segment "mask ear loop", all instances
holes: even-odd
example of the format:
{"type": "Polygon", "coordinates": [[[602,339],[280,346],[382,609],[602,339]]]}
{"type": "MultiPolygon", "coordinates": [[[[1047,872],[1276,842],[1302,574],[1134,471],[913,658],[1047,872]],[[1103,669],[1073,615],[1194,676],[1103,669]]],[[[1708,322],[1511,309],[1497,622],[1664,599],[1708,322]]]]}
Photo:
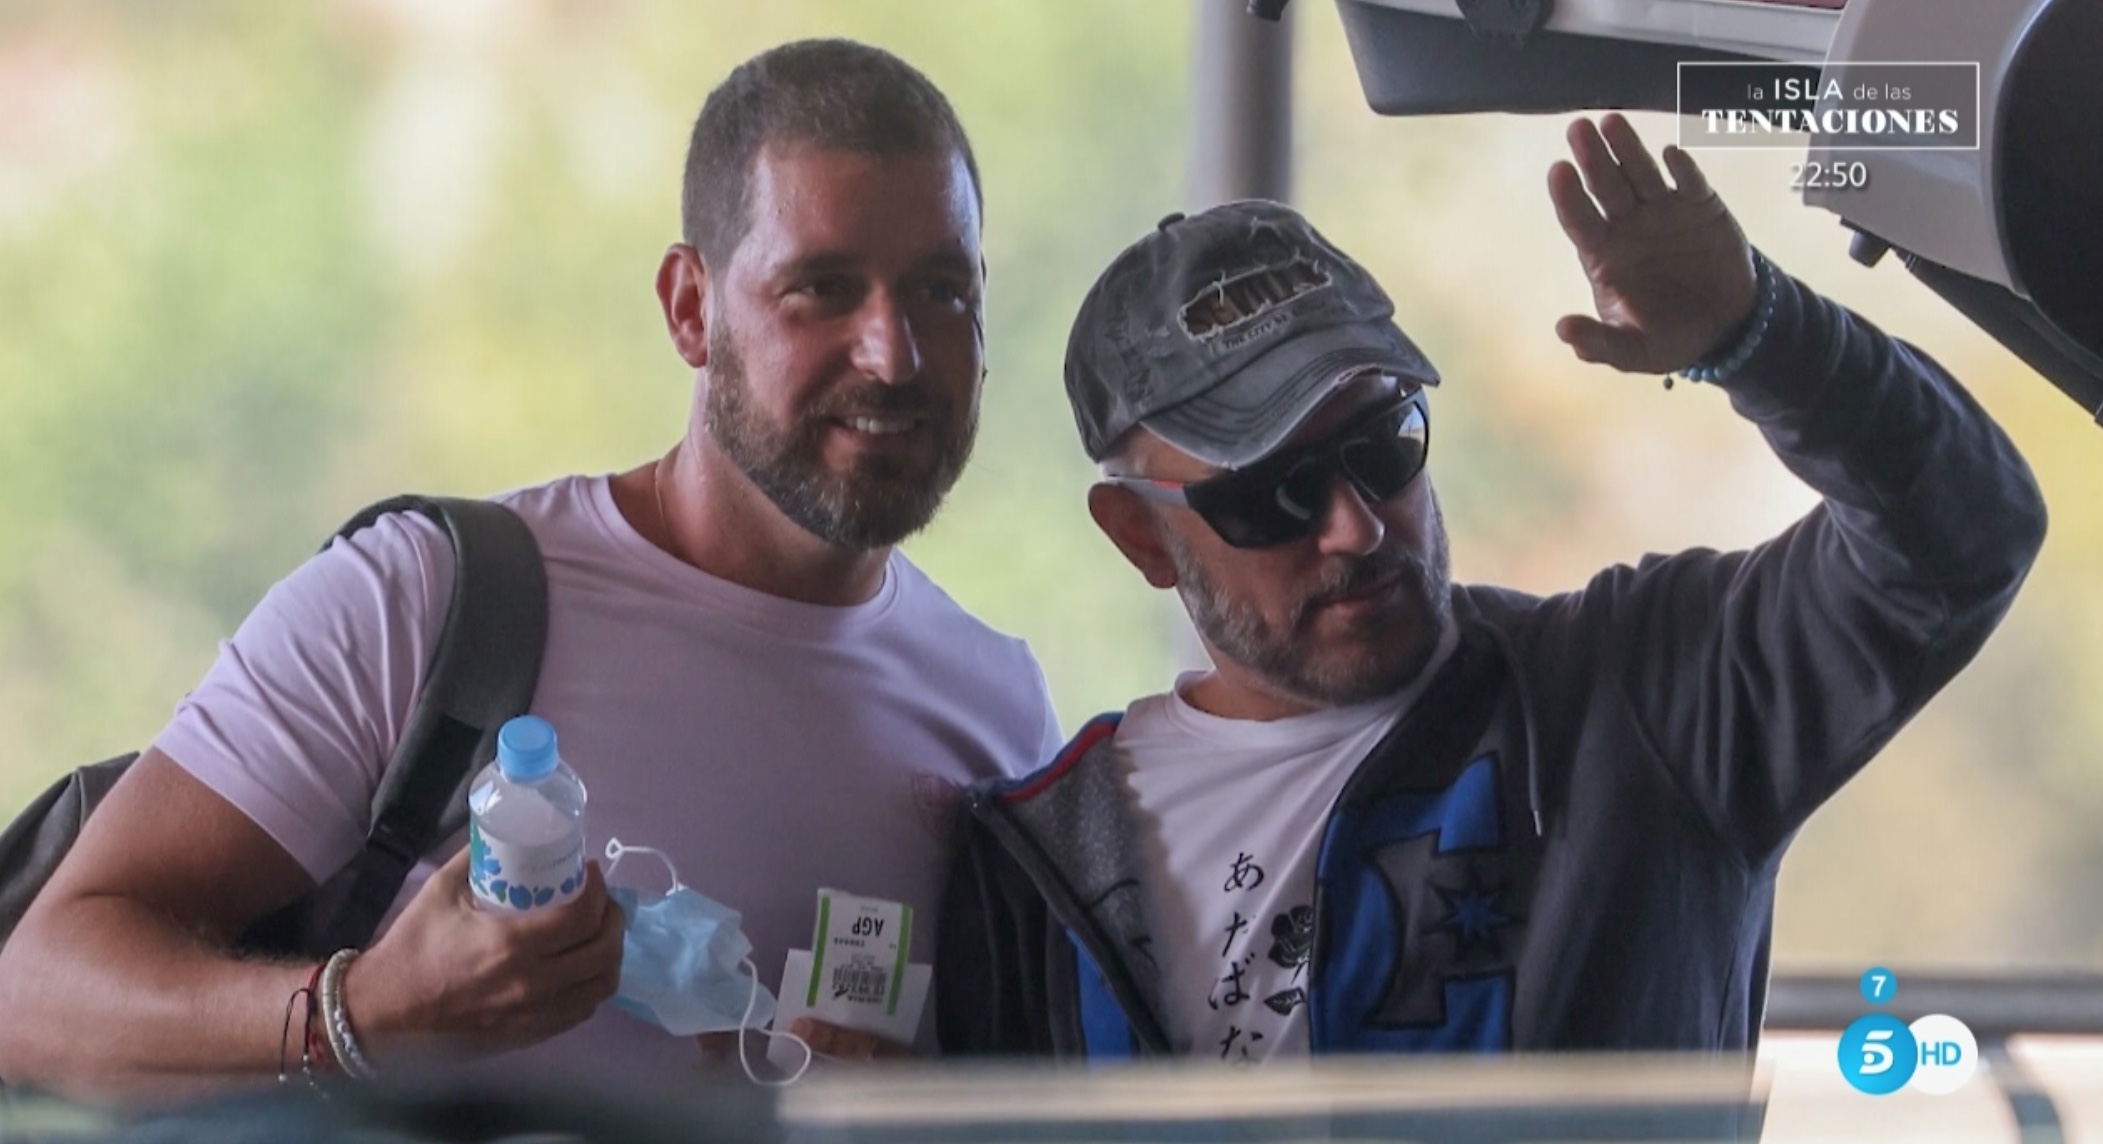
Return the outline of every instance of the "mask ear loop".
{"type": "MultiPolygon", "coordinates": [[[[785,1087],[799,1081],[813,1064],[814,1053],[808,1042],[793,1033],[764,1028],[754,1029],[752,1023],[760,992],[756,966],[748,958],[740,960],[750,983],[748,999],[737,1034],[739,1062],[750,1082],[763,1087],[785,1087]],[[771,1039],[786,1038],[803,1050],[803,1061],[785,1078],[769,1080],[758,1076],[750,1061],[745,1034],[750,1031],[771,1039]]],[[[669,857],[657,848],[624,845],[616,838],[610,838],[603,852],[609,863],[603,873],[609,880],[622,858],[629,853],[644,853],[654,855],[665,864],[672,881],[668,894],[684,888],[669,857]]]]}
{"type": "Polygon", "coordinates": [[[608,864],[602,874],[609,880],[622,858],[629,853],[640,853],[653,855],[663,862],[671,880],[671,885],[668,894],[676,892],[684,887],[670,858],[662,851],[653,847],[624,845],[616,838],[609,838],[603,852],[608,864]]]}
{"type": "Polygon", "coordinates": [[[806,1074],[814,1061],[814,1052],[809,1043],[792,1032],[763,1028],[753,1029],[752,1022],[760,991],[756,969],[748,957],[740,961],[750,980],[750,992],[737,1034],[739,1062],[749,1080],[757,1086],[782,1088],[794,1084],[806,1074]],[[763,1079],[757,1075],[749,1060],[746,1035],[749,1030],[771,1039],[788,1039],[803,1051],[803,1060],[788,1076],[778,1079],[763,1079]]]}

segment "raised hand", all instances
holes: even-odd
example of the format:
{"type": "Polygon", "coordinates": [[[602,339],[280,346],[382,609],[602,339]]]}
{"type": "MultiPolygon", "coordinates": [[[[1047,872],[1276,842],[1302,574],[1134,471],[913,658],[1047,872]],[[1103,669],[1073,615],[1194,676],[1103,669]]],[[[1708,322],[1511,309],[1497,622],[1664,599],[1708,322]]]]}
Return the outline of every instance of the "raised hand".
{"type": "Polygon", "coordinates": [[[1731,215],[1686,152],[1668,144],[1662,155],[1675,185],[1670,185],[1625,117],[1608,113],[1598,126],[1581,117],[1566,132],[1575,163],[1559,160],[1549,171],[1549,191],[1561,226],[1574,245],[1592,287],[1598,318],[1569,314],[1558,321],[1555,332],[1582,360],[1608,364],[1629,372],[1661,374],[1682,369],[1714,351],[1751,313],[1759,291],[1750,248],[1731,215]]]}

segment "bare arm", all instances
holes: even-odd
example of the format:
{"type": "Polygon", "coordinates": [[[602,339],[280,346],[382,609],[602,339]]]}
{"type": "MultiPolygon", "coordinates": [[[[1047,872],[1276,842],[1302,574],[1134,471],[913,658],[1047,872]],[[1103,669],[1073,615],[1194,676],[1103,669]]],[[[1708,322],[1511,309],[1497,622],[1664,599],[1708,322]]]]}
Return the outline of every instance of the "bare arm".
{"type": "MultiPolygon", "coordinates": [[[[194,1089],[198,1082],[274,1075],[289,1001],[314,966],[243,960],[231,945],[246,927],[313,886],[300,864],[254,823],[160,752],[149,750],[113,790],[0,956],[0,1076],[78,1094],[150,1096],[194,1089]]],[[[393,1054],[439,1041],[452,1050],[489,1051],[539,1042],[585,1020],[618,984],[622,919],[593,867],[584,893],[563,907],[523,918],[478,911],[465,888],[464,852],[435,874],[380,941],[353,965],[343,988],[354,1028],[382,1067],[393,1054]]]]}
{"type": "Polygon", "coordinates": [[[279,1039],[288,998],[307,982],[312,966],[239,960],[225,951],[246,926],[312,888],[313,882],[295,860],[252,821],[157,750],[148,750],[112,790],[0,955],[0,1075],[12,1082],[32,1080],[60,1089],[152,1091],[155,1074],[268,1074],[277,1068],[279,1039]]]}

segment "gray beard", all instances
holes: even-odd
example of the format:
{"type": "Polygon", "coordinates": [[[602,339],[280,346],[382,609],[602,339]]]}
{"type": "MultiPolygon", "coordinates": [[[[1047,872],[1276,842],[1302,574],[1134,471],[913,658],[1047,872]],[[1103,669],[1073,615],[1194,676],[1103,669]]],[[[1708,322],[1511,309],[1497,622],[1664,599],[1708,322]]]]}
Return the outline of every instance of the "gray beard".
{"type": "Polygon", "coordinates": [[[1162,534],[1178,574],[1178,591],[1194,625],[1214,650],[1257,676],[1267,686],[1284,695],[1318,707],[1348,706],[1398,694],[1420,675],[1436,653],[1441,633],[1452,623],[1449,549],[1442,515],[1434,499],[1433,548],[1422,556],[1388,551],[1335,564],[1297,605],[1285,624],[1273,625],[1247,604],[1227,598],[1176,533],[1164,527],[1162,534]],[[1402,579],[1397,602],[1365,623],[1392,636],[1392,641],[1373,640],[1371,654],[1327,658],[1310,634],[1316,610],[1324,603],[1397,572],[1402,579]],[[1412,618],[1424,625],[1410,639],[1412,618]]]}

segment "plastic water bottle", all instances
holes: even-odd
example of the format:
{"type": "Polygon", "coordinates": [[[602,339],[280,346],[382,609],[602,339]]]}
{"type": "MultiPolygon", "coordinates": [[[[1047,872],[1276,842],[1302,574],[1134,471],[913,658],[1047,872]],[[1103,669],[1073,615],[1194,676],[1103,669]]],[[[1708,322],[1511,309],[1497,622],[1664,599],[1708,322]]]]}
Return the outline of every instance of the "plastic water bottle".
{"type": "Polygon", "coordinates": [[[546,720],[528,714],[511,719],[499,731],[496,759],[479,773],[470,789],[470,886],[483,907],[510,912],[524,912],[553,907],[576,896],[584,881],[585,846],[583,820],[587,791],[559,756],[555,731],[546,720]]]}

